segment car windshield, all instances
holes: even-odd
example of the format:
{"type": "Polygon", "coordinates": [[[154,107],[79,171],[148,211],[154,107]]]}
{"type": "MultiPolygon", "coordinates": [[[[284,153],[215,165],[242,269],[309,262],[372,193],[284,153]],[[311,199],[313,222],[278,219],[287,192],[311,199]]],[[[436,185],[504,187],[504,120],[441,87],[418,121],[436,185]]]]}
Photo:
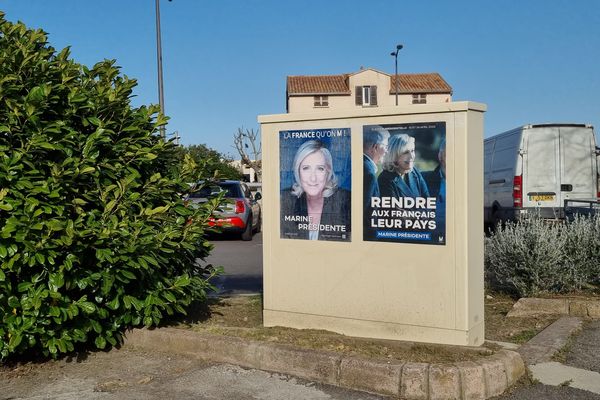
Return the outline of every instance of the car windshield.
{"type": "Polygon", "coordinates": [[[235,183],[231,183],[221,182],[221,183],[205,185],[198,191],[191,194],[189,198],[208,198],[217,196],[221,191],[225,191],[224,196],[230,198],[236,198],[243,197],[240,188],[239,184],[235,183]]]}

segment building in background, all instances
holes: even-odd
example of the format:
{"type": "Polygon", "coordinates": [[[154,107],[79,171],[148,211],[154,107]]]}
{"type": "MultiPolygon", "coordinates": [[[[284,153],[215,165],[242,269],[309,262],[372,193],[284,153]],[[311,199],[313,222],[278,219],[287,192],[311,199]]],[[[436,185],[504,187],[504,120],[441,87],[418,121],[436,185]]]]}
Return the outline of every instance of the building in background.
{"type": "Polygon", "coordinates": [[[360,107],[382,107],[395,106],[396,102],[396,88],[398,88],[398,105],[442,103],[452,101],[452,87],[437,73],[399,74],[388,74],[371,68],[367,68],[351,74],[311,76],[287,76],[286,109],[288,113],[346,109],[360,107]],[[396,87],[397,77],[399,80],[396,87]]]}
{"type": "Polygon", "coordinates": [[[243,164],[241,160],[234,160],[230,162],[230,165],[234,167],[240,171],[242,173],[244,182],[253,183],[257,182],[257,177],[256,173],[253,168],[248,167],[247,165],[243,164]]]}

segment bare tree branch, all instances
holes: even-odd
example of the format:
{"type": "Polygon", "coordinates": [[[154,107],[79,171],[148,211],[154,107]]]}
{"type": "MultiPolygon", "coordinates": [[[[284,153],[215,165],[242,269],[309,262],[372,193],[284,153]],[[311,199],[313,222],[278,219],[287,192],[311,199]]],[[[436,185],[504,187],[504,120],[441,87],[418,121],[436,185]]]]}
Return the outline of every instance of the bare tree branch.
{"type": "Polygon", "coordinates": [[[262,165],[260,133],[257,129],[256,133],[253,129],[248,129],[238,128],[238,132],[234,134],[234,145],[241,158],[242,165],[251,168],[255,171],[258,182],[261,181],[262,171],[261,169],[262,165]]]}

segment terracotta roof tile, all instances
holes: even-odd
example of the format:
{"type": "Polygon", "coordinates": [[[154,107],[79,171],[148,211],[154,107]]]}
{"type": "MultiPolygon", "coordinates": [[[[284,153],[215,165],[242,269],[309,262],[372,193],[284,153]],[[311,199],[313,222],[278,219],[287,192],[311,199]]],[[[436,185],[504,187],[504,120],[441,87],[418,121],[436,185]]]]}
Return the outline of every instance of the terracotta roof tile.
{"type": "MultiPolygon", "coordinates": [[[[343,74],[339,75],[303,76],[287,76],[287,89],[288,95],[306,95],[329,94],[339,94],[348,95],[352,93],[349,87],[349,74],[343,74]]],[[[452,93],[452,89],[444,79],[437,73],[420,73],[418,74],[399,74],[399,93],[452,93]]],[[[390,94],[395,94],[395,76],[390,74],[390,94]]]]}
{"type": "Polygon", "coordinates": [[[312,76],[287,76],[287,88],[288,94],[300,95],[301,94],[351,94],[348,83],[348,74],[344,74],[340,75],[312,76]]]}
{"type": "MultiPolygon", "coordinates": [[[[420,73],[418,74],[399,74],[399,84],[398,93],[452,93],[452,89],[446,81],[437,73],[420,73]]],[[[391,74],[390,94],[395,94],[396,76],[391,74]]]]}

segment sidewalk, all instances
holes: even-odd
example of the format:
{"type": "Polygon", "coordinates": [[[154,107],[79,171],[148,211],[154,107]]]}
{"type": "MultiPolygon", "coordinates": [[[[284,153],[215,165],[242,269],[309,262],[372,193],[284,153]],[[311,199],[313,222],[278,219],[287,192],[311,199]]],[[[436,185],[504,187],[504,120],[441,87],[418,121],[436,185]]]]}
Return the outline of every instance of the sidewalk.
{"type": "Polygon", "coordinates": [[[135,329],[126,335],[126,347],[145,351],[158,350],[176,354],[181,354],[213,362],[239,365],[243,367],[286,374],[321,383],[395,398],[412,399],[483,399],[499,395],[515,383],[526,371],[521,357],[515,351],[501,350],[494,355],[482,356],[474,361],[464,361],[448,363],[409,362],[351,356],[324,350],[314,350],[270,342],[261,342],[235,337],[209,334],[174,328],[162,328],[157,330],[135,329]]]}
{"type": "Polygon", "coordinates": [[[273,343],[258,343],[238,338],[204,335],[189,331],[168,328],[130,331],[125,347],[119,350],[82,354],[58,361],[49,361],[39,365],[25,365],[22,370],[0,370],[0,399],[166,399],[219,399],[254,400],[283,399],[377,400],[402,398],[439,399],[484,399],[499,395],[525,372],[522,359],[526,361],[539,384],[521,386],[496,399],[560,399],[598,400],[600,377],[600,320],[585,320],[565,315],[518,349],[519,353],[507,350],[475,362],[457,362],[449,365],[366,359],[333,353],[300,349],[273,343]]]}
{"type": "MultiPolygon", "coordinates": [[[[530,366],[534,379],[544,384],[583,389],[592,393],[599,393],[600,374],[597,370],[600,363],[600,331],[593,323],[589,323],[591,335],[581,346],[572,348],[571,353],[566,353],[564,365],[553,359],[556,355],[560,356],[568,344],[572,335],[582,328],[583,319],[565,315],[518,349],[518,353],[508,350],[499,351],[497,355],[470,362],[443,364],[416,363],[349,357],[333,353],[295,348],[271,343],[247,341],[242,339],[171,330],[149,331],[137,330],[128,335],[128,343],[135,348],[147,349],[160,348],[218,362],[226,362],[250,368],[281,372],[315,381],[399,398],[420,399],[437,399],[489,398],[500,395],[515,383],[525,372],[523,360],[530,366]],[[588,355],[582,365],[566,366],[570,359],[582,360],[582,353],[588,355]],[[569,355],[580,348],[579,356],[569,355]]],[[[584,309],[588,317],[588,308],[574,307],[572,311],[579,312],[584,309]]],[[[572,308],[568,307],[552,314],[568,313],[572,308]]],[[[551,312],[543,303],[541,309],[551,312]]],[[[577,336],[575,343],[579,340],[588,336],[577,336]]],[[[540,301],[531,303],[540,305],[540,301]]]]}
{"type": "Polygon", "coordinates": [[[580,318],[574,317],[563,317],[545,330],[525,345],[519,350],[523,357],[528,362],[533,378],[544,384],[556,386],[561,385],[586,390],[600,395],[600,320],[590,321],[584,324],[580,318]],[[581,330],[585,326],[582,332],[578,334],[569,342],[570,332],[581,330]],[[559,353],[562,346],[566,346],[567,350],[563,355],[559,353]],[[562,362],[552,360],[558,354],[562,362]]]}
{"type": "Polygon", "coordinates": [[[79,354],[77,359],[66,359],[25,366],[23,370],[9,371],[0,370],[0,399],[60,400],[223,400],[386,400],[383,397],[310,382],[289,376],[242,368],[234,365],[210,363],[190,357],[156,351],[148,352],[113,349],[109,352],[98,352],[87,354],[79,354]]]}
{"type": "Polygon", "coordinates": [[[600,319],[600,301],[596,300],[576,299],[551,299],[523,298],[516,303],[509,315],[518,316],[544,313],[565,315],[521,347],[519,351],[532,373],[532,377],[544,384],[568,386],[581,389],[600,394],[600,319]],[[588,318],[588,322],[584,324],[582,317],[588,318]]]}

